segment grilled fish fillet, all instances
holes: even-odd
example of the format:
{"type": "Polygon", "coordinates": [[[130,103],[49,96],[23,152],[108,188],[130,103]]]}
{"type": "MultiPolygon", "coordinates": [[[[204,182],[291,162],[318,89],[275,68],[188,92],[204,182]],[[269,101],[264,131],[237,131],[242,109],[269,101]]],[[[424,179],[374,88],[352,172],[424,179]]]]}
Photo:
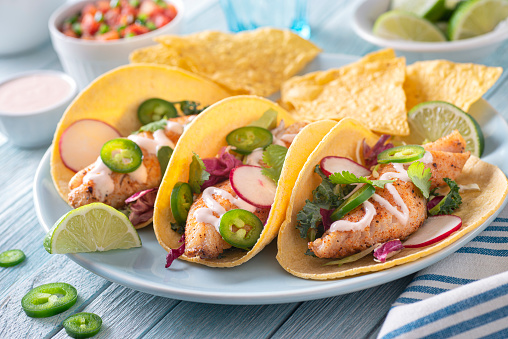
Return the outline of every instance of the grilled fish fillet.
{"type": "MultiPolygon", "coordinates": [[[[95,202],[101,202],[116,208],[120,208],[125,205],[124,201],[129,197],[137,192],[148,189],[159,187],[162,177],[159,162],[156,155],[148,153],[145,149],[141,148],[143,155],[143,164],[147,170],[147,182],[140,183],[131,178],[128,174],[112,172],[110,176],[114,184],[114,188],[112,192],[103,196],[94,181],[83,182],[83,178],[96,166],[96,162],[90,165],[76,173],[70,181],[69,186],[70,191],[68,198],[69,203],[75,208],[95,202]]],[[[166,136],[174,143],[176,143],[181,135],[170,130],[165,130],[166,136]]],[[[183,124],[190,120],[192,116],[184,116],[167,120],[183,124]]],[[[138,135],[153,139],[153,133],[149,132],[143,132],[138,135]]]]}
{"type": "MultiPolygon", "coordinates": [[[[213,225],[202,222],[198,222],[194,216],[194,212],[200,208],[207,207],[201,194],[190,207],[185,229],[185,255],[189,257],[194,257],[198,256],[203,259],[209,259],[218,257],[225,249],[231,248],[231,245],[224,240],[213,225]]],[[[227,211],[239,208],[228,200],[217,195],[213,195],[214,199],[227,211]]],[[[268,218],[270,209],[257,209],[254,213],[264,224],[268,218]]],[[[214,187],[225,190],[233,196],[237,197],[228,180],[214,187]]],[[[214,213],[216,217],[220,216],[214,213]]]]}
{"type": "MultiPolygon", "coordinates": [[[[325,232],[323,237],[308,243],[308,247],[319,258],[341,258],[354,254],[374,245],[396,239],[405,239],[419,228],[427,217],[426,200],[416,186],[411,182],[407,182],[397,179],[393,184],[410,211],[408,224],[403,224],[385,208],[372,198],[368,200],[375,206],[376,213],[371,223],[364,230],[354,231],[343,231],[325,232]]],[[[431,188],[445,184],[442,178],[449,178],[453,180],[459,175],[465,163],[470,156],[470,152],[464,152],[465,141],[457,131],[432,143],[427,144],[424,148],[432,154],[433,162],[425,165],[432,170],[431,188]]],[[[343,220],[354,222],[361,220],[366,213],[362,204],[344,216],[343,220]]],[[[402,211],[401,207],[396,204],[392,195],[387,189],[376,188],[376,193],[383,197],[393,206],[402,211]]],[[[379,170],[379,174],[394,171],[393,166],[389,164],[384,166],[379,170]]]]}
{"type": "MultiPolygon", "coordinates": [[[[225,249],[231,248],[231,245],[224,240],[213,225],[201,222],[197,222],[193,214],[195,210],[202,207],[206,207],[201,195],[193,203],[189,212],[185,229],[185,255],[189,257],[194,257],[198,256],[203,259],[209,259],[218,257],[225,249]]],[[[289,135],[296,134],[309,123],[307,122],[297,122],[280,131],[280,135],[289,135]]],[[[219,196],[213,195],[216,201],[220,203],[226,211],[239,207],[232,204],[227,200],[219,196]]],[[[258,216],[264,224],[267,220],[270,210],[268,209],[258,209],[253,213],[258,216]]],[[[228,180],[215,187],[223,189],[235,197],[237,196],[228,180]]],[[[292,144],[292,137],[288,141],[283,140],[287,148],[292,144]]]]}

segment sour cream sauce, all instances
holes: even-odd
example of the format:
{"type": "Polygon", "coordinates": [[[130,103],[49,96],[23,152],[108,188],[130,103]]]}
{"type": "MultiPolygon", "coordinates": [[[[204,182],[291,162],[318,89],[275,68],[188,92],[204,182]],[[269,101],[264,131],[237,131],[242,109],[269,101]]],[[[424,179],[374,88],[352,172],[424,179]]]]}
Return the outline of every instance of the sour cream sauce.
{"type": "Polygon", "coordinates": [[[20,113],[27,113],[40,111],[51,107],[60,103],[70,96],[73,89],[70,83],[63,78],[57,75],[40,73],[24,76],[11,80],[0,85],[0,111],[13,114],[20,113]]]}
{"type": "MultiPolygon", "coordinates": [[[[397,205],[403,210],[399,212],[398,208],[390,204],[386,199],[375,193],[371,198],[387,209],[388,211],[398,219],[401,224],[407,225],[409,218],[409,209],[392,183],[388,183],[384,186],[392,195],[397,205]]],[[[372,221],[375,215],[375,206],[368,200],[362,203],[365,213],[361,220],[354,222],[343,220],[338,220],[332,223],[330,227],[330,232],[339,231],[353,231],[364,230],[372,221]]],[[[406,182],[411,181],[402,163],[391,163],[395,170],[395,172],[385,172],[378,180],[386,180],[399,179],[406,182]]],[[[432,163],[433,159],[431,153],[427,151],[422,158],[418,160],[426,164],[432,163]]]]}
{"type": "Polygon", "coordinates": [[[256,209],[256,207],[248,203],[240,198],[236,198],[226,191],[212,186],[205,189],[202,195],[203,200],[206,206],[198,209],[194,211],[193,215],[197,222],[207,223],[213,225],[218,233],[219,231],[220,217],[227,212],[222,205],[214,199],[213,195],[219,196],[227,200],[232,204],[241,209],[243,209],[253,213],[256,209]],[[214,216],[215,212],[219,217],[214,216]]]}
{"type": "MultiPolygon", "coordinates": [[[[83,183],[86,184],[90,182],[95,183],[94,188],[97,195],[104,197],[114,191],[114,182],[110,175],[113,173],[103,162],[99,156],[91,169],[83,178],[83,183]]],[[[175,145],[166,135],[163,129],[159,129],[153,133],[153,139],[136,134],[132,134],[127,138],[133,141],[139,146],[144,149],[150,154],[156,154],[159,148],[163,146],[168,146],[174,149],[175,145]]],[[[131,179],[139,183],[146,183],[148,174],[146,166],[142,163],[136,170],[127,174],[131,179]]],[[[183,126],[177,122],[167,121],[165,129],[166,131],[170,131],[181,135],[183,132],[183,126]]]]}

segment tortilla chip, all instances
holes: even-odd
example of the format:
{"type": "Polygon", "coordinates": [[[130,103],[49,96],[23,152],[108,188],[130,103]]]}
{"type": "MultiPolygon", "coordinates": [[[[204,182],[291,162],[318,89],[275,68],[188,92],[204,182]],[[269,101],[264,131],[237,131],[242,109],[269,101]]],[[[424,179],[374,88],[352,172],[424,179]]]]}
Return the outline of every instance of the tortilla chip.
{"type": "MultiPolygon", "coordinates": [[[[182,236],[171,229],[171,222],[175,222],[170,209],[170,196],[174,186],[178,181],[187,182],[189,175],[189,165],[194,151],[202,158],[215,157],[223,146],[227,145],[225,138],[228,133],[237,128],[245,126],[258,118],[267,110],[271,108],[278,112],[278,120],[283,119],[286,125],[294,123],[294,119],[283,109],[275,103],[263,98],[252,96],[236,96],[221,101],[213,105],[195,119],[190,127],[185,131],[175,149],[160,187],[155,205],[154,216],[154,231],[161,246],[167,251],[180,246],[179,240],[182,236]]],[[[276,192],[274,203],[264,229],[257,243],[250,251],[232,250],[226,251],[220,259],[202,259],[198,257],[192,257],[180,256],[184,260],[194,262],[214,267],[231,267],[239,265],[247,261],[260,251],[275,238],[285,217],[290,195],[299,172],[307,158],[314,148],[337,122],[327,120],[308,125],[296,136],[287,154],[276,192]]]]}
{"type": "MultiPolygon", "coordinates": [[[[75,172],[67,168],[62,161],[58,147],[60,138],[67,127],[76,121],[84,119],[93,119],[105,122],[117,129],[121,135],[126,136],[138,129],[141,125],[137,117],[138,106],[147,99],[156,97],[171,101],[191,100],[196,101],[203,105],[209,105],[229,96],[231,94],[212,82],[188,72],[172,67],[157,65],[140,64],[123,66],[113,70],[98,78],[82,91],[66,110],[57,127],[53,141],[51,161],[51,174],[57,190],[66,202],[69,191],[68,184],[75,172]]],[[[92,130],[89,137],[93,138],[92,130]]],[[[85,139],[82,144],[87,144],[85,139]]],[[[78,144],[75,149],[80,149],[78,144]]]]}
{"type": "Polygon", "coordinates": [[[409,129],[405,106],[406,97],[403,88],[405,76],[405,58],[393,58],[393,51],[386,50],[369,56],[356,62],[338,69],[310,73],[306,75],[292,78],[283,84],[281,91],[281,101],[283,106],[289,108],[291,112],[297,119],[314,121],[324,119],[331,119],[338,120],[349,117],[362,121],[367,127],[377,132],[395,135],[409,135],[409,129]]]}
{"type": "Polygon", "coordinates": [[[423,102],[430,101],[444,101],[449,102],[467,112],[472,104],[482,97],[482,96],[489,88],[493,86],[502,73],[502,67],[489,67],[482,65],[467,63],[462,64],[443,60],[434,60],[417,62],[407,67],[406,80],[404,84],[404,88],[407,98],[406,107],[408,111],[416,105],[423,102]]]}
{"type": "Polygon", "coordinates": [[[463,204],[454,213],[462,218],[463,223],[461,229],[439,242],[429,246],[421,248],[405,249],[382,264],[375,262],[372,256],[367,256],[357,261],[339,266],[322,266],[333,259],[323,259],[305,255],[307,248],[307,240],[300,237],[299,232],[296,228],[296,215],[304,207],[305,199],[312,198],[312,191],[321,181],[317,174],[313,174],[314,167],[323,157],[331,155],[345,156],[356,160],[356,146],[365,137],[368,144],[374,144],[378,138],[358,123],[349,119],[344,119],[331,130],[310,156],[297,179],[289,204],[286,220],[281,227],[278,238],[278,250],[277,259],[284,269],[290,273],[301,278],[319,280],[335,279],[363,273],[374,272],[411,262],[436,252],[449,245],[481,225],[502,205],[508,192],[508,182],[506,177],[500,169],[473,156],[467,162],[462,173],[455,181],[459,184],[477,183],[481,190],[461,193],[463,204]]]}
{"type": "Polygon", "coordinates": [[[155,39],[164,46],[155,46],[137,50],[132,53],[130,57],[131,62],[149,62],[176,66],[208,78],[237,94],[252,94],[262,96],[268,96],[278,91],[282,83],[301,70],[309,62],[315,58],[320,51],[318,47],[288,30],[281,30],[270,28],[264,28],[256,30],[233,34],[212,31],[208,31],[184,36],[162,36],[155,39]]]}

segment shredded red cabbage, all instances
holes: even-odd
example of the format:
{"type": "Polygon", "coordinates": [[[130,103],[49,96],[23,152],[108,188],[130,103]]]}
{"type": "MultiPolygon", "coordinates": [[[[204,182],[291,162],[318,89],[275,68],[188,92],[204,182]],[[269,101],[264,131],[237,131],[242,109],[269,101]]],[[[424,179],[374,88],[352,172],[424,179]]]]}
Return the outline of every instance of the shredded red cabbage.
{"type": "Polygon", "coordinates": [[[210,175],[209,179],[205,181],[201,187],[201,192],[208,187],[213,186],[219,183],[228,179],[230,171],[234,168],[242,165],[242,161],[238,159],[233,155],[226,151],[227,147],[223,147],[220,152],[218,157],[210,158],[206,158],[202,159],[206,170],[210,175]]]}
{"type": "Polygon", "coordinates": [[[325,233],[331,226],[331,225],[333,222],[330,217],[333,212],[333,210],[329,210],[321,208],[320,209],[320,216],[321,214],[324,229],[325,233]]]}
{"type": "Polygon", "coordinates": [[[375,249],[373,255],[376,261],[381,262],[385,262],[387,258],[388,258],[394,255],[400,251],[404,248],[400,240],[396,239],[396,240],[389,241],[383,244],[375,249]]]}
{"type": "Polygon", "coordinates": [[[366,167],[370,167],[377,164],[377,158],[378,154],[386,150],[394,147],[393,143],[385,143],[390,139],[391,135],[383,134],[380,138],[372,148],[363,140],[363,156],[366,167]]]}
{"type": "Polygon", "coordinates": [[[438,204],[444,197],[445,196],[436,196],[430,200],[427,204],[427,208],[428,212],[430,210],[438,204]]]}
{"type": "Polygon", "coordinates": [[[154,206],[157,194],[157,187],[152,189],[145,190],[136,193],[124,201],[127,203],[130,210],[129,219],[134,226],[141,224],[151,219],[153,215],[154,206]]]}
{"type": "Polygon", "coordinates": [[[173,262],[176,259],[184,253],[185,249],[185,234],[180,238],[179,243],[183,243],[182,244],[179,248],[175,249],[170,249],[170,250],[166,258],[166,263],[165,268],[168,268],[173,262]]]}

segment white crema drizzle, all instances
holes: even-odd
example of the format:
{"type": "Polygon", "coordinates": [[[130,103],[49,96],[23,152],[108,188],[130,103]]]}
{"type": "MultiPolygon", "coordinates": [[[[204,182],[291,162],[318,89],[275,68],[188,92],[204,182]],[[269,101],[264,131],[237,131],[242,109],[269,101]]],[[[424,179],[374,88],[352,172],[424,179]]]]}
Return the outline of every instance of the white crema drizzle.
{"type": "MultiPolygon", "coordinates": [[[[150,154],[156,154],[159,148],[163,146],[169,146],[174,149],[175,145],[166,135],[164,131],[172,132],[181,135],[183,132],[183,126],[177,122],[167,121],[165,130],[161,129],[158,130],[153,133],[153,139],[137,134],[133,134],[127,137],[134,142],[140,147],[144,149],[150,154]]],[[[94,188],[98,195],[103,197],[113,192],[114,190],[114,182],[111,176],[113,172],[103,163],[100,157],[99,157],[90,170],[83,178],[83,183],[86,184],[92,181],[95,185],[94,188]]],[[[139,183],[146,183],[147,181],[148,172],[146,166],[142,163],[136,170],[126,174],[131,178],[131,179],[139,183]]]]}
{"type": "MultiPolygon", "coordinates": [[[[409,209],[397,190],[392,183],[386,183],[385,187],[393,197],[396,204],[400,207],[402,211],[389,203],[386,199],[375,193],[371,198],[384,207],[404,225],[408,224],[409,218],[409,209]]],[[[365,214],[363,218],[357,222],[352,222],[344,220],[339,220],[332,223],[330,229],[331,232],[338,231],[351,231],[362,230],[369,226],[375,215],[375,207],[368,200],[362,203],[365,210],[365,214]]],[[[378,180],[386,180],[399,179],[406,182],[411,181],[402,163],[391,163],[396,172],[388,172],[383,174],[378,180]]],[[[422,159],[424,163],[432,163],[432,155],[427,151],[422,159]]]]}
{"type": "Polygon", "coordinates": [[[235,197],[226,191],[212,186],[205,189],[202,195],[203,200],[206,206],[198,209],[194,211],[193,215],[197,222],[201,222],[211,224],[219,233],[220,218],[226,211],[222,205],[214,199],[213,195],[220,196],[239,208],[246,210],[253,213],[256,209],[256,207],[239,198],[235,197]],[[214,215],[214,211],[218,216],[214,215]]]}

